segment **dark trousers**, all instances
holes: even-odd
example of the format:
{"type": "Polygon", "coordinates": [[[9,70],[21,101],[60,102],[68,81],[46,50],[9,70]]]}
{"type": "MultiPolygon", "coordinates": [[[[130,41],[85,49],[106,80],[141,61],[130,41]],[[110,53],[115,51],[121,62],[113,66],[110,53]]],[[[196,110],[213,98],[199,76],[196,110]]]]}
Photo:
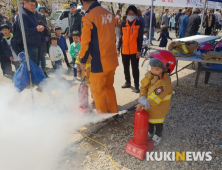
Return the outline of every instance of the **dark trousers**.
{"type": "Polygon", "coordinates": [[[154,124],[150,123],[149,124],[149,133],[152,134],[154,133],[154,126],[156,129],[155,134],[159,137],[163,136],[162,135],[163,127],[163,123],[154,124]]]}
{"type": "Polygon", "coordinates": [[[141,55],[142,57],[146,55],[144,54],[146,54],[148,50],[148,46],[144,46],[146,47],[142,47],[141,55]],[[145,51],[145,52],[144,53],[144,51],[145,51]]]}
{"type": "Polygon", "coordinates": [[[131,63],[132,69],[134,81],[135,87],[139,87],[139,58],[136,58],[136,54],[128,55],[126,55],[122,54],[122,60],[124,68],[124,71],[126,83],[131,84],[130,73],[130,61],[131,63]]]}
{"type": "Polygon", "coordinates": [[[73,42],[73,38],[71,37],[70,37],[69,38],[70,46],[73,42]]]}
{"type": "Polygon", "coordinates": [[[174,29],[174,27],[172,27],[172,23],[170,21],[170,27],[169,25],[170,29],[171,32],[171,29],[175,30],[174,29]]]}
{"type": "Polygon", "coordinates": [[[216,22],[215,25],[215,29],[219,29],[219,22],[216,22]]]}
{"type": "Polygon", "coordinates": [[[176,23],[175,24],[175,33],[177,37],[179,33],[178,30],[179,30],[178,25],[180,24],[176,23]]]}
{"type": "Polygon", "coordinates": [[[0,55],[1,66],[2,72],[3,70],[3,74],[8,74],[12,73],[12,69],[11,62],[9,59],[10,58],[8,58],[4,55],[0,55]]]}
{"type": "Polygon", "coordinates": [[[67,55],[65,51],[63,51],[64,57],[64,59],[66,63],[67,67],[71,67],[68,60],[67,55]]]}
{"type": "Polygon", "coordinates": [[[49,41],[46,41],[46,53],[50,54],[49,53],[50,43],[49,41]]]}
{"type": "Polygon", "coordinates": [[[20,61],[12,61],[12,63],[15,67],[15,71],[16,70],[20,67],[21,63],[20,61]]]}
{"type": "Polygon", "coordinates": [[[27,46],[28,50],[28,53],[30,58],[35,64],[39,66],[39,64],[41,53],[41,47],[39,47],[27,46]]]}
{"type": "Polygon", "coordinates": [[[205,35],[211,35],[212,31],[212,27],[206,27],[205,31],[205,35]]]}

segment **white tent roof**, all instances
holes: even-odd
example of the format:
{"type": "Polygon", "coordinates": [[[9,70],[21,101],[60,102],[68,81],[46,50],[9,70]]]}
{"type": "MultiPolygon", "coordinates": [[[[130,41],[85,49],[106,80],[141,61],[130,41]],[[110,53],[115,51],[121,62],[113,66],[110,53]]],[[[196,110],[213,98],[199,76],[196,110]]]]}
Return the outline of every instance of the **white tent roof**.
{"type": "MultiPolygon", "coordinates": [[[[196,7],[203,8],[204,6],[204,0],[200,0],[192,1],[191,2],[187,0],[154,0],[154,6],[178,7],[196,7]]],[[[102,0],[108,2],[125,3],[131,4],[146,5],[151,5],[151,0],[118,0],[102,0]]],[[[207,8],[220,9],[222,9],[222,3],[220,2],[208,2],[207,4],[207,8]]]]}

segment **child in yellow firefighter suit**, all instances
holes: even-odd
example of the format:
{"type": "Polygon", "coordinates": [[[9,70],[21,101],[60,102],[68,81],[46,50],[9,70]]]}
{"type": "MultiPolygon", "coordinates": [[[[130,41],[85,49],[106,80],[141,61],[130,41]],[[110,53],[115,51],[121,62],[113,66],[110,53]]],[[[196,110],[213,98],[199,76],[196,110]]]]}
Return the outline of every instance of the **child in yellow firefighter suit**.
{"type": "MultiPolygon", "coordinates": [[[[88,59],[87,59],[85,71],[84,70],[80,70],[81,60],[80,56],[77,56],[76,59],[75,63],[75,67],[77,70],[77,76],[81,78],[84,82],[83,82],[86,86],[87,87],[82,87],[82,85],[80,85],[79,93],[83,93],[84,94],[79,94],[80,102],[80,103],[79,107],[80,111],[84,112],[92,112],[92,106],[94,105],[94,101],[92,101],[91,106],[89,106],[88,101],[88,88],[90,88],[89,75],[90,77],[91,67],[91,61],[92,59],[90,55],[88,59]]],[[[92,95],[91,97],[93,98],[92,95]]]]}
{"type": "Polygon", "coordinates": [[[155,146],[160,143],[163,129],[163,124],[164,120],[168,113],[170,106],[173,89],[171,84],[171,80],[169,76],[174,69],[176,62],[174,55],[168,51],[163,50],[159,50],[150,54],[150,62],[151,70],[145,74],[145,78],[142,79],[141,84],[140,91],[140,96],[138,100],[138,104],[135,109],[138,110],[145,109],[149,114],[149,128],[148,137],[154,141],[155,146]],[[156,130],[154,131],[154,126],[156,130]]]}
{"type": "Polygon", "coordinates": [[[92,60],[91,56],[87,59],[86,66],[86,71],[82,70],[81,70],[80,66],[81,64],[81,60],[80,56],[77,56],[76,59],[75,63],[75,67],[77,70],[77,77],[80,77],[82,80],[85,76],[85,84],[89,87],[90,87],[89,76],[90,76],[91,68],[91,60],[92,60]]]}

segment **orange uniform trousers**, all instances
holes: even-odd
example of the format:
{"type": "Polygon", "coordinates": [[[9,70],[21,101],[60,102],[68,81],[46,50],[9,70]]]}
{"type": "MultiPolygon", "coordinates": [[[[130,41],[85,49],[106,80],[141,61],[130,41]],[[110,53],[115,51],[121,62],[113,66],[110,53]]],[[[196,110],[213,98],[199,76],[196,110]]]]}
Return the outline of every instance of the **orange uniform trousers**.
{"type": "Polygon", "coordinates": [[[97,111],[97,113],[101,114],[102,113],[109,113],[107,112],[113,113],[117,113],[118,111],[116,97],[115,90],[113,86],[114,80],[115,69],[113,69],[113,70],[100,73],[90,73],[90,81],[92,94],[94,99],[97,111]]]}

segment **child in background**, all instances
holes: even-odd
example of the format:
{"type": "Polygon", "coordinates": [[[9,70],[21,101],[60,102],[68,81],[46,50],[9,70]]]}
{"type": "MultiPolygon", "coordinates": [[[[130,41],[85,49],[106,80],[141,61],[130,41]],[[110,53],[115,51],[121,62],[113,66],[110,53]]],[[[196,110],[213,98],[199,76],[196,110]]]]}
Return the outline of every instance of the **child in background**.
{"type": "MultiPolygon", "coordinates": [[[[1,68],[4,76],[11,78],[12,78],[12,77],[14,73],[13,73],[10,59],[7,57],[6,56],[3,49],[1,42],[0,44],[0,56],[1,68]]],[[[0,41],[1,41],[3,36],[4,36],[1,32],[0,30],[0,41]]]]}
{"type": "Polygon", "coordinates": [[[173,89],[171,84],[171,80],[168,74],[171,74],[176,64],[176,60],[173,54],[168,51],[162,50],[157,51],[150,54],[150,62],[151,70],[145,74],[145,78],[142,79],[141,83],[140,92],[140,96],[138,100],[139,104],[135,107],[137,111],[144,109],[149,113],[149,128],[148,137],[154,141],[154,147],[160,143],[163,129],[163,124],[164,120],[168,113],[170,107],[172,92],[173,94],[173,89]],[[153,130],[155,126],[155,131],[153,130]]]}
{"type": "Polygon", "coordinates": [[[143,41],[143,45],[142,43],[143,47],[142,45],[141,57],[144,57],[146,53],[148,50],[148,43],[147,36],[148,32],[145,28],[144,30],[143,41]],[[144,51],[145,49],[145,53],[144,51]]]}
{"type": "Polygon", "coordinates": [[[127,16],[125,14],[122,19],[122,22],[126,22],[127,16]]]}
{"type": "MultiPolygon", "coordinates": [[[[211,36],[218,36],[218,31],[217,30],[213,30],[211,34],[211,36]]],[[[213,40],[208,43],[210,43],[214,45],[215,44],[215,40],[213,40]]]]}
{"type": "MultiPolygon", "coordinates": [[[[64,64],[64,57],[63,53],[61,49],[57,44],[58,42],[58,38],[56,36],[52,36],[51,39],[51,45],[49,49],[49,55],[52,62],[53,69],[55,70],[55,71],[61,67],[62,67],[62,61],[64,64]]],[[[62,75],[57,75],[60,76],[62,75]]]]}
{"type": "Polygon", "coordinates": [[[71,67],[68,60],[66,52],[67,54],[68,50],[68,47],[66,42],[66,38],[62,35],[62,31],[61,27],[56,27],[55,30],[56,36],[57,36],[59,40],[58,41],[58,45],[61,49],[63,53],[66,64],[68,68],[72,68],[71,67]]]}
{"type": "Polygon", "coordinates": [[[157,32],[157,34],[160,33],[162,28],[165,27],[166,27],[166,23],[164,21],[161,26],[160,27],[160,28],[157,32]]]}
{"type": "Polygon", "coordinates": [[[79,40],[80,42],[80,33],[77,31],[73,31],[72,35],[73,41],[73,42],[70,47],[69,52],[72,58],[73,67],[74,75],[73,81],[77,80],[77,69],[75,68],[75,64],[76,58],[78,55],[80,51],[81,47],[79,40]]]}
{"type": "Polygon", "coordinates": [[[160,46],[162,51],[164,47],[165,51],[166,49],[166,48],[168,41],[167,39],[171,39],[172,42],[172,38],[169,37],[168,27],[167,26],[163,26],[161,29],[161,33],[159,39],[156,41],[159,41],[161,39],[159,46],[159,48],[160,46]]]}
{"type": "Polygon", "coordinates": [[[14,38],[13,39],[13,35],[10,30],[10,26],[9,26],[6,24],[5,24],[0,27],[3,34],[4,35],[1,41],[2,46],[6,56],[6,58],[7,56],[15,67],[15,71],[16,70],[20,67],[21,61],[21,60],[18,56],[18,54],[22,51],[22,47],[19,47],[14,38]]]}

